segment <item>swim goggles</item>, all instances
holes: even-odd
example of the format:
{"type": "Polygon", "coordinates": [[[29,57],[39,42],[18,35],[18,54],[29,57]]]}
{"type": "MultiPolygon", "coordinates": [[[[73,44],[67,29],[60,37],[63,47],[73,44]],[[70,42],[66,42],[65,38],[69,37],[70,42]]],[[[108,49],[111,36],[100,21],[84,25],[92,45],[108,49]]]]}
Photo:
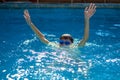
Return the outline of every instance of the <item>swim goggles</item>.
{"type": "Polygon", "coordinates": [[[60,40],[59,42],[61,45],[66,44],[64,45],[69,45],[72,44],[68,41],[64,40],[60,40]]]}

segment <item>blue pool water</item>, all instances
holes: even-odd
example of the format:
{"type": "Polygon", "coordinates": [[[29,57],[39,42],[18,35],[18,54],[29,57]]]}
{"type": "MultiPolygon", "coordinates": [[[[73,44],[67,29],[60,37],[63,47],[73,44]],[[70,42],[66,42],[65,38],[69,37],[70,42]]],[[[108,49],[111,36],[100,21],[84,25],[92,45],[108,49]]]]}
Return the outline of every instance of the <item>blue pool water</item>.
{"type": "MultiPolygon", "coordinates": [[[[90,23],[90,35],[89,39],[84,48],[70,50],[58,49],[47,46],[40,42],[28,25],[26,23],[23,17],[23,9],[0,9],[0,80],[120,80],[120,9],[97,9],[97,11],[95,15],[91,18],[90,23]]],[[[75,39],[76,43],[81,39],[83,35],[84,25],[84,19],[83,15],[84,11],[83,9],[76,9],[50,8],[42,8],[40,9],[29,9],[31,17],[33,22],[44,34],[47,38],[48,40],[53,41],[58,41],[61,34],[66,33],[70,33],[75,39]]]]}

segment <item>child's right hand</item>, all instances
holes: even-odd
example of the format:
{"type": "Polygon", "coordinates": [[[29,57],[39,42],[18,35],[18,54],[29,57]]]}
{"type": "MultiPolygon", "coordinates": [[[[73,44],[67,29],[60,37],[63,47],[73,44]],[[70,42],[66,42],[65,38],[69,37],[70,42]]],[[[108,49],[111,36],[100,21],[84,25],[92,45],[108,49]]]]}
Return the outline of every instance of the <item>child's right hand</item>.
{"type": "Polygon", "coordinates": [[[95,4],[91,3],[88,7],[86,7],[84,12],[85,16],[86,20],[87,19],[91,18],[94,14],[96,10],[96,8],[95,4]]]}

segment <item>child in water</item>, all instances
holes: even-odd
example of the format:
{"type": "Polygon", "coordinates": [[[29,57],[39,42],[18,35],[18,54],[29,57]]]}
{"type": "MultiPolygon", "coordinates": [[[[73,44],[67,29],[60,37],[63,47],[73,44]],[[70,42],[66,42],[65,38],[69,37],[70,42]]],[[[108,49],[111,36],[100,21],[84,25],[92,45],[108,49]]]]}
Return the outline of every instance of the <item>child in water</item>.
{"type": "Polygon", "coordinates": [[[85,25],[84,29],[84,33],[83,37],[78,44],[79,45],[74,46],[76,45],[73,44],[74,40],[70,34],[62,34],[60,38],[59,44],[58,44],[51,42],[45,38],[45,36],[39,31],[41,30],[38,30],[36,26],[32,23],[28,10],[24,10],[24,17],[27,23],[36,34],[43,43],[57,47],[64,47],[65,46],[73,48],[78,47],[83,47],[88,39],[89,35],[89,21],[90,19],[94,14],[96,10],[96,8],[95,4],[91,3],[88,7],[85,8],[84,13],[85,25]]]}

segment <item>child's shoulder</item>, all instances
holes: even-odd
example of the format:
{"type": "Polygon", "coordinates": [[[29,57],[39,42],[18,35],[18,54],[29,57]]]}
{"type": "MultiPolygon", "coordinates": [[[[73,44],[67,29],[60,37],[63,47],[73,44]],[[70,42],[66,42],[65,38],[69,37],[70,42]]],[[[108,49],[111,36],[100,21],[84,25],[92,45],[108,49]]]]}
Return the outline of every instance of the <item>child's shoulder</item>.
{"type": "Polygon", "coordinates": [[[49,42],[48,45],[53,47],[57,47],[58,49],[59,46],[60,45],[54,42],[49,42]]]}

